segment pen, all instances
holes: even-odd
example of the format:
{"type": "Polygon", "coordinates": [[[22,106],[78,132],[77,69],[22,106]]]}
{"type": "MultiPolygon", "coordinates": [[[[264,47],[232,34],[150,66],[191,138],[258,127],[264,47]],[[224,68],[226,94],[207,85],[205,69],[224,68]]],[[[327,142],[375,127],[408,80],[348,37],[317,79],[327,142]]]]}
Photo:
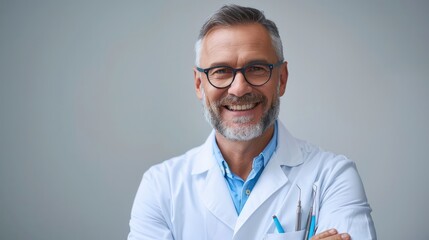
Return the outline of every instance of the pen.
{"type": "Polygon", "coordinates": [[[275,214],[273,217],[273,219],[275,224],[278,232],[281,233],[285,233],[285,232],[278,219],[275,214]]]}
{"type": "MultiPolygon", "coordinates": [[[[315,231],[315,216],[314,213],[311,217],[311,221],[309,230],[308,237],[309,239],[314,235],[315,231]]],[[[314,207],[313,210],[314,212],[314,207]]]]}
{"type": "Polygon", "coordinates": [[[316,196],[317,187],[315,184],[313,187],[313,200],[312,211],[311,222],[309,232],[309,240],[315,233],[316,217],[315,194],[316,196]]]}
{"type": "Polygon", "coordinates": [[[306,229],[304,237],[304,240],[308,240],[309,238],[309,234],[310,228],[312,217],[313,208],[311,205],[310,209],[306,224],[306,229]]]}
{"type": "Polygon", "coordinates": [[[313,194],[312,205],[310,208],[309,214],[307,220],[306,230],[304,238],[306,240],[310,239],[314,234],[315,233],[316,217],[315,199],[317,188],[316,186],[313,186],[313,194]]]}

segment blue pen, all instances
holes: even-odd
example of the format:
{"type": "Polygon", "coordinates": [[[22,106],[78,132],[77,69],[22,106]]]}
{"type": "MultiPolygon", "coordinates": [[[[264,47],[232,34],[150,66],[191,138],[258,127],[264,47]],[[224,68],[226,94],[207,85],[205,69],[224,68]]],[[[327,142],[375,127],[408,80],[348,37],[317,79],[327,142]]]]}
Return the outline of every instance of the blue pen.
{"type": "Polygon", "coordinates": [[[309,232],[308,239],[312,239],[310,238],[314,235],[315,231],[315,221],[316,219],[315,214],[312,214],[311,219],[310,227],[309,232]]]}
{"type": "Polygon", "coordinates": [[[316,229],[316,196],[317,186],[315,185],[313,185],[313,193],[311,197],[311,201],[312,203],[310,207],[310,211],[308,213],[307,223],[305,229],[304,240],[308,240],[309,239],[313,236],[316,229]]]}
{"type": "Polygon", "coordinates": [[[274,222],[279,233],[285,233],[285,232],[278,219],[275,214],[273,217],[274,222]]]}
{"type": "Polygon", "coordinates": [[[309,212],[309,213],[306,224],[306,229],[304,237],[304,240],[308,240],[310,235],[310,230],[312,218],[313,207],[311,205],[309,212]]]}
{"type": "Polygon", "coordinates": [[[311,220],[308,233],[308,238],[306,239],[310,239],[315,233],[316,217],[315,194],[316,195],[317,188],[314,184],[313,189],[313,202],[310,212],[311,210],[311,220]]]}

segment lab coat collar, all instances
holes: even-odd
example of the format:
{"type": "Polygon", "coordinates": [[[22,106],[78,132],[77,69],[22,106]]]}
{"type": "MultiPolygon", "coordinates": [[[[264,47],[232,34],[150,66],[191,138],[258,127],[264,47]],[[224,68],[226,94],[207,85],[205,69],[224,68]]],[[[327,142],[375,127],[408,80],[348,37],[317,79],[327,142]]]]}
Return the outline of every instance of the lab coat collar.
{"type": "Polygon", "coordinates": [[[279,134],[277,147],[276,151],[278,156],[282,156],[278,160],[280,165],[284,165],[290,167],[296,166],[302,164],[304,160],[303,158],[302,151],[298,142],[299,140],[295,139],[281,122],[279,120],[279,134]]]}
{"type": "Polygon", "coordinates": [[[195,163],[192,168],[192,174],[199,174],[207,171],[213,167],[215,165],[217,165],[212,149],[212,145],[215,138],[213,135],[215,134],[215,130],[213,130],[203,145],[201,146],[200,151],[197,158],[195,163]]]}
{"type": "MultiPolygon", "coordinates": [[[[289,132],[286,128],[282,122],[278,121],[278,140],[276,152],[281,158],[278,159],[280,165],[283,165],[291,167],[299,165],[303,162],[303,158],[301,150],[297,141],[289,132]]],[[[213,135],[215,134],[215,130],[213,130],[210,135],[202,146],[200,152],[199,160],[195,163],[192,170],[192,174],[197,174],[210,170],[216,162],[213,155],[212,149],[212,145],[215,138],[213,135]]]]}

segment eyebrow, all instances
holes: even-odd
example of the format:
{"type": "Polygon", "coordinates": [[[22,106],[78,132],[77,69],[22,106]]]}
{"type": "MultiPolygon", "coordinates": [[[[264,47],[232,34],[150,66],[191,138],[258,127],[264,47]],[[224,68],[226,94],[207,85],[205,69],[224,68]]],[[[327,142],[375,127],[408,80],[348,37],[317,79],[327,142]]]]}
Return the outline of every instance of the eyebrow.
{"type": "Polygon", "coordinates": [[[216,62],[209,65],[209,67],[226,66],[230,66],[231,65],[225,62],[216,62]]]}
{"type": "MultiPolygon", "coordinates": [[[[242,67],[253,64],[271,64],[265,59],[256,59],[245,63],[245,64],[240,67],[242,67]]],[[[225,62],[217,62],[210,64],[209,68],[213,67],[224,66],[232,67],[231,66],[229,63],[225,62]]]]}

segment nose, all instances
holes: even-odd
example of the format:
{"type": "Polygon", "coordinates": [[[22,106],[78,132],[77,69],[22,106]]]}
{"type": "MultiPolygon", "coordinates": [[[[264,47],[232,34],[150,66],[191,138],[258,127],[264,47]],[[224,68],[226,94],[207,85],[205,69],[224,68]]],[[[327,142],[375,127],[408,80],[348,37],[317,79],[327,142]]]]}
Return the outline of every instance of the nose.
{"type": "Polygon", "coordinates": [[[252,86],[247,82],[242,73],[243,72],[238,71],[235,76],[234,80],[231,85],[228,89],[228,93],[235,96],[240,97],[252,91],[252,86]]]}

